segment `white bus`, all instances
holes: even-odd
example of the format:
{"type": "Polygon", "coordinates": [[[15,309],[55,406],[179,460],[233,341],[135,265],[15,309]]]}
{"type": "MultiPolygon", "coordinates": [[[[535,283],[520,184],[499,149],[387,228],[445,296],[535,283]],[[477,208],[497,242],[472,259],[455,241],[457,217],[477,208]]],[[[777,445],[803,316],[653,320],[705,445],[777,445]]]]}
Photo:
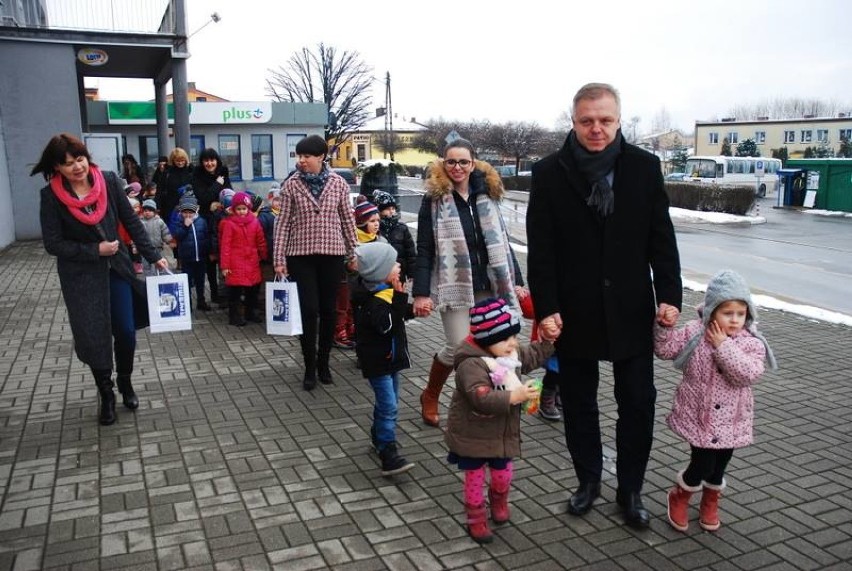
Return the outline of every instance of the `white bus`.
{"type": "Polygon", "coordinates": [[[777,172],[783,167],[780,159],[761,157],[698,156],[692,156],[687,159],[685,170],[686,180],[705,182],[727,185],[744,184],[755,186],[757,196],[763,197],[769,192],[776,192],[779,178],[777,172]],[[758,178],[757,170],[761,163],[765,173],[758,178]]]}

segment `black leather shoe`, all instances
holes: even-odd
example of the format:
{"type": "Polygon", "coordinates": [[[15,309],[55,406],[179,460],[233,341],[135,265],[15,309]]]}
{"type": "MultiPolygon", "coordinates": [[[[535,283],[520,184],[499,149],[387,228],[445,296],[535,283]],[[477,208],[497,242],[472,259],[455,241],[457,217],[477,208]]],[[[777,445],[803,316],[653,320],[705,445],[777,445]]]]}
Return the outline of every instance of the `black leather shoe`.
{"type": "Polygon", "coordinates": [[[595,500],[600,496],[601,487],[600,482],[593,482],[591,483],[581,483],[568,502],[568,513],[579,516],[588,513],[591,509],[595,500]]]}
{"type": "Polygon", "coordinates": [[[319,364],[318,369],[318,374],[319,380],[322,384],[329,385],[334,383],[330,369],[328,365],[319,364]]]}
{"type": "Polygon", "coordinates": [[[649,512],[644,506],[640,493],[636,492],[622,493],[618,492],[616,496],[617,504],[622,508],[625,520],[628,525],[635,528],[642,529],[648,528],[650,519],[649,512]]]}
{"type": "Polygon", "coordinates": [[[303,382],[303,386],[304,390],[308,391],[312,391],[316,386],[317,381],[315,369],[311,368],[305,372],[303,382]]]}

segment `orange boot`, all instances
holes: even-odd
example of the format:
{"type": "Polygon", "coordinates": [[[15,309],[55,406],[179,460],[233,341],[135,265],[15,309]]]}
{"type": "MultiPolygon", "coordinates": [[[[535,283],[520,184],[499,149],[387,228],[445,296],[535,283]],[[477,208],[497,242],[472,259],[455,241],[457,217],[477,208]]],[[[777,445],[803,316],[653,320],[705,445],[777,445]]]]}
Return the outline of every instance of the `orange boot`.
{"type": "Polygon", "coordinates": [[[667,499],[668,511],[668,519],[673,528],[684,533],[688,528],[688,512],[690,497],[695,493],[701,491],[701,485],[695,486],[689,486],[684,482],[683,477],[684,470],[677,473],[676,484],[668,493],[667,499]]]}
{"type": "Polygon", "coordinates": [[[727,486],[724,478],[721,485],[713,485],[703,481],[703,491],[700,506],[700,516],[699,523],[702,528],[707,531],[715,531],[719,529],[721,524],[718,514],[718,503],[722,490],[727,486]]]}
{"type": "Polygon", "coordinates": [[[421,394],[420,399],[422,409],[421,414],[424,423],[430,426],[439,427],[439,415],[438,410],[439,398],[442,389],[453,368],[440,362],[436,355],[433,360],[429,375],[427,386],[421,394]]]}

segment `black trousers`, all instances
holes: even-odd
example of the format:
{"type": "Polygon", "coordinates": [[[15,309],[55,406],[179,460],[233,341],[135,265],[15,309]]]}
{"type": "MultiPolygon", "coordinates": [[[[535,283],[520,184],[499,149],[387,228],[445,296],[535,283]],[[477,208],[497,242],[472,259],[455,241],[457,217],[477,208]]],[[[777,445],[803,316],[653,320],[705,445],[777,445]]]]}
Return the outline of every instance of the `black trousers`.
{"type": "Polygon", "coordinates": [[[317,338],[319,357],[327,360],[332,346],[336,317],[336,294],[343,268],[343,257],[338,255],[287,256],[287,266],[290,281],[296,281],[299,298],[303,329],[300,341],[306,368],[315,366],[317,357],[317,338]]]}
{"type": "Polygon", "coordinates": [[[733,455],[733,449],[710,449],[691,446],[691,456],[690,463],[683,475],[684,482],[689,486],[693,487],[701,485],[702,481],[718,486],[722,484],[726,468],[733,455]]]}
{"type": "MultiPolygon", "coordinates": [[[[614,392],[618,415],[616,426],[617,477],[619,490],[623,493],[640,492],[652,445],[656,394],[653,376],[653,353],[649,353],[613,362],[614,392]]],[[[574,359],[559,359],[559,385],[562,399],[566,440],[576,474],[581,484],[600,482],[602,473],[602,445],[597,394],[599,383],[599,364],[597,360],[574,359]]]]}

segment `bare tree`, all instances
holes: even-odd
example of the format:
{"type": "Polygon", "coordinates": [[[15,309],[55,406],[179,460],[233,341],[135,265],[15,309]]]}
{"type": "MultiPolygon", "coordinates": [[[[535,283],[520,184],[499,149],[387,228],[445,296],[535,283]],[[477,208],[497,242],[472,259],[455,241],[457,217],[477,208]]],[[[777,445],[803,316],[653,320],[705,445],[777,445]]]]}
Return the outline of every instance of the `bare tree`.
{"type": "Polygon", "coordinates": [[[328,123],[325,129],[326,141],[334,140],[335,146],[339,147],[355,132],[359,131],[367,121],[371,104],[371,87],[374,81],[371,67],[362,61],[357,51],[344,51],[340,53],[334,48],[319,42],[315,53],[306,47],[292,54],[287,63],[276,70],[268,70],[271,76],[267,81],[267,93],[277,101],[312,103],[326,103],[329,111],[328,123]]]}
{"type": "Polygon", "coordinates": [[[430,120],[423,124],[427,129],[417,134],[410,145],[416,149],[424,152],[433,153],[437,156],[441,155],[447,143],[446,138],[448,134],[454,131],[473,144],[478,153],[483,151],[487,147],[486,140],[491,124],[487,121],[475,121],[469,122],[451,121],[440,118],[436,120],[430,120]]]}
{"type": "Polygon", "coordinates": [[[635,144],[638,140],[638,126],[642,119],[638,116],[632,116],[628,122],[626,128],[626,130],[622,124],[622,128],[623,136],[626,138],[627,142],[635,144]]]}
{"type": "Polygon", "coordinates": [[[510,157],[515,159],[516,170],[520,170],[520,161],[535,156],[545,137],[546,131],[535,123],[515,122],[509,122],[501,125],[493,125],[488,132],[486,143],[488,148],[503,157],[510,157]]]}
{"type": "Polygon", "coordinates": [[[557,118],[555,126],[555,130],[559,132],[563,131],[567,134],[573,127],[573,120],[569,111],[562,111],[557,118]]]}
{"type": "Polygon", "coordinates": [[[773,119],[801,118],[806,116],[823,117],[834,117],[840,112],[848,112],[852,109],[852,105],[832,100],[824,100],[813,98],[788,97],[762,101],[755,103],[738,105],[730,108],[726,117],[736,118],[738,120],[755,120],[763,117],[773,119]]]}
{"type": "Polygon", "coordinates": [[[662,106],[658,112],[654,116],[651,127],[651,132],[657,134],[666,132],[670,130],[672,125],[671,116],[664,105],[662,106]]]}

